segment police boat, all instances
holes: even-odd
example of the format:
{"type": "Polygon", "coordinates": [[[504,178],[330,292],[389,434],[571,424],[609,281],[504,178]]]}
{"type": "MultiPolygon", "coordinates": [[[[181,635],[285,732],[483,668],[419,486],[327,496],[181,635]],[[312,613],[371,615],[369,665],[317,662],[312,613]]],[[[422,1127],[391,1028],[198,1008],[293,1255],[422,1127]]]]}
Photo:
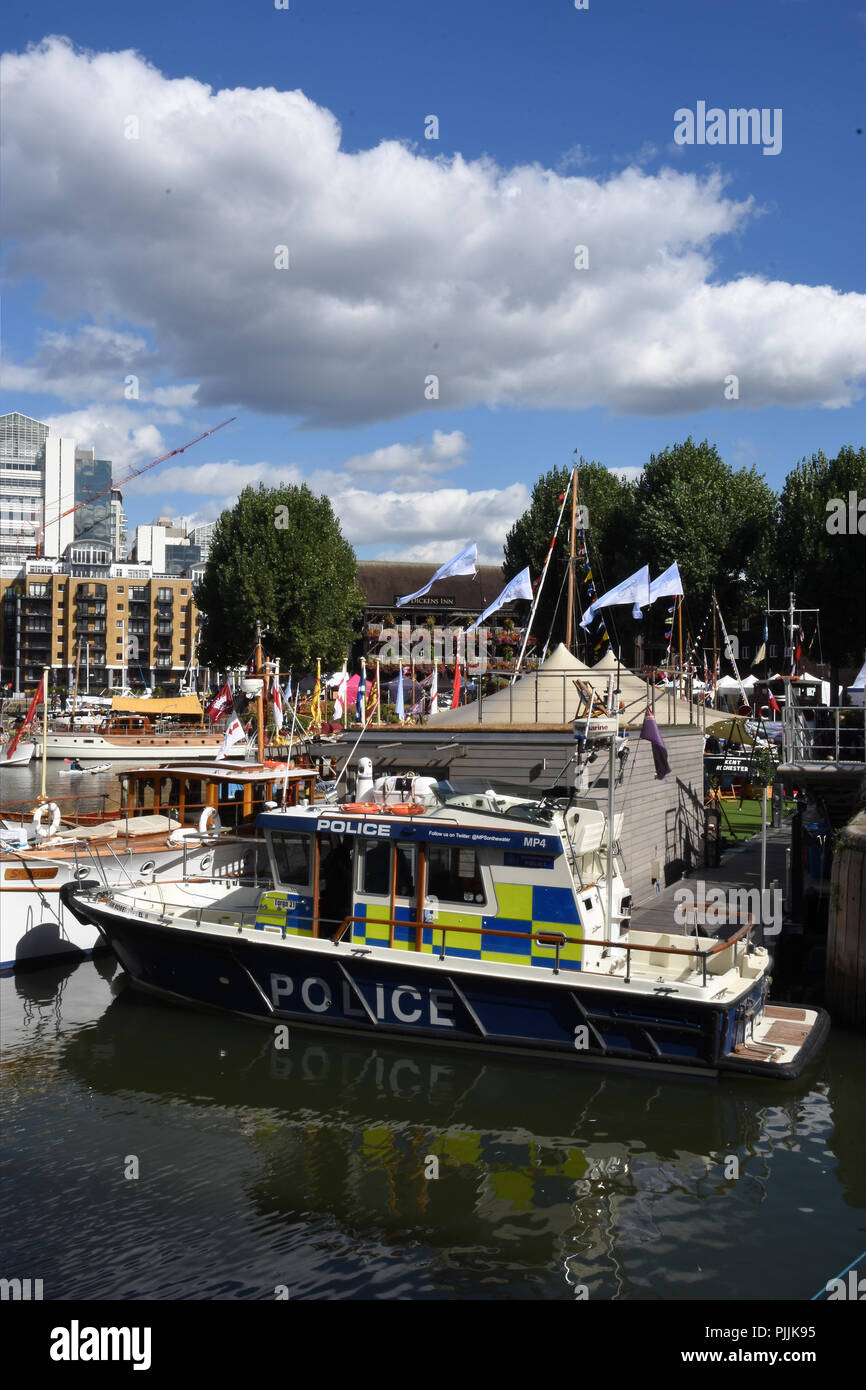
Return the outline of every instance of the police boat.
{"type": "Polygon", "coordinates": [[[408,776],[388,786],[363,777],[355,793],[365,800],[265,810],[256,821],[267,842],[271,882],[194,878],[124,888],[70,884],[63,891],[71,912],[100,929],[135,985],[170,999],[224,1010],[273,1025],[295,1022],[559,1059],[569,1063],[797,1077],[821,1047],[829,1022],[823,1010],[769,1003],[769,953],[752,940],[748,920],[727,939],[632,929],[631,902],[617,859],[618,816],[611,835],[606,814],[574,793],[531,798],[486,787],[471,791],[408,776]]]}

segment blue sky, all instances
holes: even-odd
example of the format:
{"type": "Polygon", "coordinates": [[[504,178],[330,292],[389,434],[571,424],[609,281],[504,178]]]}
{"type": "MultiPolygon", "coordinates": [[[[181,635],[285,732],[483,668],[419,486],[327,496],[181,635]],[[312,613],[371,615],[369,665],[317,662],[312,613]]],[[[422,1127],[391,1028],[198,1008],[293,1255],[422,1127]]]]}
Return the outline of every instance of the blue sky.
{"type": "Polygon", "coordinates": [[[4,24],[6,154],[5,382],[1,406],[34,415],[114,461],[117,476],[233,414],[236,424],[123,490],[132,523],[167,514],[212,520],[246,482],[306,481],[329,494],[357,553],[442,561],[471,539],[494,561],[538,474],[579,452],[615,468],[638,469],[652,452],[689,435],[708,437],[734,466],[756,464],[776,488],[800,456],[865,443],[866,317],[862,259],[866,106],[866,4],[768,0],[711,5],[558,0],[534,3],[291,0],[286,12],[263,0],[242,4],[14,5],[4,24]],[[780,153],[764,154],[761,144],[675,144],[675,111],[710,107],[782,110],[780,153]],[[727,375],[738,376],[739,400],[724,399],[727,375]],[[424,397],[428,375],[439,376],[439,399],[424,397]],[[438,140],[424,139],[427,116],[438,117],[438,140]],[[289,267],[275,267],[276,246],[289,246],[289,267]],[[573,265],[577,244],[587,246],[588,267],[573,265]],[[138,377],[138,399],[126,398],[128,376],[138,377]]]}

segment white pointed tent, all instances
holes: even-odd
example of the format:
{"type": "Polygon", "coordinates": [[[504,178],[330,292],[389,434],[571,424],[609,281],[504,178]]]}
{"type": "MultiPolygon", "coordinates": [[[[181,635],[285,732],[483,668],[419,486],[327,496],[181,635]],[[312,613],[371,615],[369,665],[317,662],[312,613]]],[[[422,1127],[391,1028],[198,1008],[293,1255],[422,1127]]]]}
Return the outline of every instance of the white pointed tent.
{"type": "MultiPolygon", "coordinates": [[[[484,725],[505,726],[531,724],[562,725],[571,722],[579,698],[573,682],[574,678],[591,679],[592,671],[559,644],[537,670],[528,672],[513,684],[482,699],[482,721],[484,725]]],[[[447,709],[429,717],[426,724],[431,727],[475,726],[479,724],[477,703],[451,710],[447,709]]]]}
{"type": "MultiPolygon", "coordinates": [[[[572,723],[580,698],[573,680],[578,679],[592,686],[598,697],[606,698],[610,675],[616,682],[617,662],[606,657],[595,667],[589,667],[574,656],[560,643],[537,670],[526,673],[516,683],[483,698],[480,722],[477,703],[442,712],[427,719],[427,726],[435,728],[502,727],[534,725],[561,726],[572,723]]],[[[623,726],[640,724],[651,699],[651,686],[624,666],[619,667],[620,713],[623,726]]],[[[668,722],[670,701],[668,695],[657,698],[656,716],[660,722],[668,722]]],[[[690,722],[688,701],[676,699],[676,718],[678,725],[690,722]]],[[[717,712],[708,712],[708,725],[723,717],[717,712]]]]}
{"type": "Polygon", "coordinates": [[[848,688],[847,692],[849,703],[856,707],[862,707],[866,698],[866,662],[864,662],[855,680],[848,688]]]}

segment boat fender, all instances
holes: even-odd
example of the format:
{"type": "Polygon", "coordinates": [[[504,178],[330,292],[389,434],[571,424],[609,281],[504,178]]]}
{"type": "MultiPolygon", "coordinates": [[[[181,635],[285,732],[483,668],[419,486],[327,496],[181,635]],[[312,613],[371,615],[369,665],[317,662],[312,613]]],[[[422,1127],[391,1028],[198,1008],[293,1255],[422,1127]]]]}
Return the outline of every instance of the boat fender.
{"type": "Polygon", "coordinates": [[[209,833],[216,833],[220,831],[222,827],[221,821],[217,812],[211,805],[204,808],[201,814],[198,825],[198,830],[201,835],[205,835],[209,833]]]}
{"type": "Polygon", "coordinates": [[[32,821],[35,833],[41,838],[45,838],[55,835],[59,828],[61,820],[60,810],[56,803],[51,802],[38,806],[34,811],[32,821]],[[51,813],[51,819],[48,829],[43,828],[43,824],[46,813],[51,813]]]}

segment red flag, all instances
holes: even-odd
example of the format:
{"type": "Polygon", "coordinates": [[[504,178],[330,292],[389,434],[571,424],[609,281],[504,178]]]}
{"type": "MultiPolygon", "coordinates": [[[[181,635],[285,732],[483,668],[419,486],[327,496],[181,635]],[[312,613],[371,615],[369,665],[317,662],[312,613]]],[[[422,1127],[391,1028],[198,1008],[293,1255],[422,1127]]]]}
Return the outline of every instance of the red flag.
{"type": "Polygon", "coordinates": [[[20,740],[22,734],[32,721],[37,706],[43,698],[42,694],[44,685],[45,678],[44,673],[42,677],[29,707],[25,720],[18,730],[13,740],[8,746],[6,750],[6,759],[11,758],[20,740]]]}
{"type": "Polygon", "coordinates": [[[769,697],[769,705],[771,709],[778,713],[781,713],[781,709],[771,691],[769,697]]]}
{"type": "Polygon", "coordinates": [[[460,667],[459,654],[458,652],[455,668],[451,706],[452,710],[458,708],[460,703],[461,674],[460,667]]]}
{"type": "Polygon", "coordinates": [[[232,694],[227,681],[207,708],[206,712],[212,724],[216,723],[222,716],[232,709],[233,703],[232,694]]]}

